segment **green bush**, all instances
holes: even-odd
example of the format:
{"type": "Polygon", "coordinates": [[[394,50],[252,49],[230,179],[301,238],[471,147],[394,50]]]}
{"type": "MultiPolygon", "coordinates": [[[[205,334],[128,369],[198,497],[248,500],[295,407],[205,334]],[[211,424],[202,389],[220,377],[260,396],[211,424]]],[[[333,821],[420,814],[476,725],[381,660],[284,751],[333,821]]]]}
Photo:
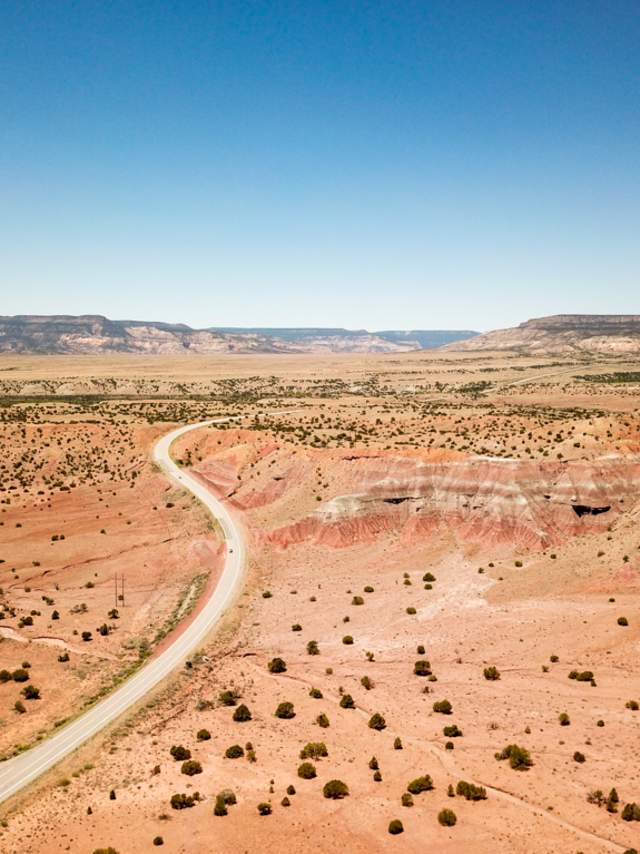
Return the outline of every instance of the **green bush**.
{"type": "Polygon", "coordinates": [[[323,788],[323,796],[328,799],[341,799],[349,795],[349,790],[347,785],[339,780],[335,779],[327,782],[323,788]]]}
{"type": "Polygon", "coordinates": [[[510,767],[515,770],[526,770],[534,764],[528,750],[515,744],[511,744],[506,747],[499,753],[495,753],[496,759],[501,760],[508,759],[510,767]]]}
{"type": "Polygon", "coordinates": [[[180,810],[192,807],[194,806],[197,799],[195,794],[193,795],[188,795],[184,793],[177,793],[172,795],[170,803],[172,808],[176,810],[180,810]]]}
{"type": "Polygon", "coordinates": [[[393,819],[389,824],[388,829],[389,834],[393,835],[397,835],[402,833],[404,829],[401,821],[397,819],[393,819]]]}
{"type": "Polygon", "coordinates": [[[269,672],[276,674],[286,672],[287,669],[286,664],[282,658],[276,657],[269,662],[268,667],[269,672]]]}
{"type": "Polygon", "coordinates": [[[312,763],[308,762],[303,762],[298,768],[297,772],[299,777],[303,779],[312,779],[316,777],[316,768],[312,763]]]}
{"type": "Polygon", "coordinates": [[[486,789],[481,786],[476,786],[475,784],[460,780],[456,787],[456,794],[463,796],[466,800],[477,801],[486,799],[487,797],[486,789]]]}
{"type": "Polygon", "coordinates": [[[275,712],[275,716],[281,719],[291,719],[295,717],[295,713],[294,706],[291,702],[286,701],[280,703],[277,707],[275,712]]]}
{"type": "Polygon", "coordinates": [[[238,693],[234,690],[226,690],[221,692],[219,696],[219,700],[222,705],[229,706],[236,706],[238,697],[238,693]]]}
{"type": "Polygon", "coordinates": [[[182,745],[173,745],[170,750],[170,754],[174,759],[176,761],[183,761],[187,760],[191,758],[191,751],[187,748],[182,745]]]}
{"type": "Polygon", "coordinates": [[[452,725],[443,727],[443,735],[448,738],[461,737],[463,733],[456,724],[452,725]]]}
{"type": "Polygon", "coordinates": [[[407,807],[413,807],[413,796],[408,792],[404,792],[401,797],[401,802],[402,806],[407,807]]]}
{"type": "Polygon", "coordinates": [[[433,707],[433,711],[439,713],[447,715],[451,714],[453,709],[451,704],[448,700],[444,699],[444,700],[434,702],[433,707]]]}
{"type": "Polygon", "coordinates": [[[383,731],[386,727],[386,722],[384,717],[379,713],[377,712],[373,714],[368,723],[369,728],[373,729],[377,731],[383,731]]]}
{"type": "Polygon", "coordinates": [[[455,825],[457,821],[456,814],[452,810],[448,809],[442,809],[438,814],[438,822],[443,826],[451,827],[455,825]]]}
{"type": "Polygon", "coordinates": [[[202,766],[200,762],[195,760],[188,760],[182,763],[181,769],[181,773],[189,776],[193,776],[202,773],[202,766]]]}
{"type": "Polygon", "coordinates": [[[413,795],[416,795],[426,791],[432,790],[434,787],[432,779],[429,775],[422,775],[409,782],[407,786],[407,791],[413,795]]]}
{"type": "Polygon", "coordinates": [[[233,716],[233,720],[237,722],[245,722],[249,721],[253,718],[249,709],[245,704],[240,704],[235,710],[233,716]]]}
{"type": "Polygon", "coordinates": [[[308,742],[300,752],[299,757],[301,759],[316,759],[327,757],[328,753],[326,745],[324,742],[308,742]]]}
{"type": "Polygon", "coordinates": [[[621,818],[625,821],[640,821],[640,805],[634,802],[626,804],[621,813],[621,818]]]}
{"type": "Polygon", "coordinates": [[[414,663],[414,674],[419,676],[426,677],[432,674],[430,662],[427,660],[422,659],[418,660],[414,663]]]}
{"type": "Polygon", "coordinates": [[[229,759],[233,759],[240,758],[244,755],[244,750],[241,745],[235,744],[227,748],[225,752],[225,757],[229,759]]]}
{"type": "Polygon", "coordinates": [[[20,683],[28,681],[30,677],[28,671],[23,668],[19,668],[13,671],[12,677],[14,681],[20,683]]]}

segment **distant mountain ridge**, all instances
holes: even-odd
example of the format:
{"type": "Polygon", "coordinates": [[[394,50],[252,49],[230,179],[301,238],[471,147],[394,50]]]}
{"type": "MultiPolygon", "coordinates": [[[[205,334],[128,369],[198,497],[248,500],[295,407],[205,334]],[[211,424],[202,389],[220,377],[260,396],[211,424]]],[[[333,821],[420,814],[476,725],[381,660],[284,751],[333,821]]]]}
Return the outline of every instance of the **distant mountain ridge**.
{"type": "Polygon", "coordinates": [[[449,343],[445,349],[465,351],[510,350],[539,354],[576,352],[610,354],[640,354],[640,314],[612,315],[561,314],[531,319],[514,328],[491,331],[468,340],[449,343]]]}
{"type": "Polygon", "coordinates": [[[0,317],[0,352],[68,354],[133,353],[161,354],[210,353],[250,353],[403,352],[431,348],[479,334],[469,330],[429,330],[372,332],[337,328],[272,328],[248,327],[242,328],[216,327],[193,329],[186,325],[151,321],[112,320],[100,315],[18,315],[0,317]]]}

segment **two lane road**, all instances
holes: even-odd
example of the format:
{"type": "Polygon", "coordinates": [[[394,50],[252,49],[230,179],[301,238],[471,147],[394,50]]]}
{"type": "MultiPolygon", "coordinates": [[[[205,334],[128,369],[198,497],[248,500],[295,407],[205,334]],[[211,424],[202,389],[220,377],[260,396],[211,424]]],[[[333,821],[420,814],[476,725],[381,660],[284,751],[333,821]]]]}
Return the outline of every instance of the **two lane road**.
{"type": "Polygon", "coordinates": [[[195,495],[217,520],[222,529],[227,547],[226,559],[220,579],[211,596],[194,619],[161,654],[151,660],[109,695],[73,721],[63,727],[51,737],[20,755],[0,764],[0,803],[12,796],[22,788],[32,782],[137,703],[187,658],[204,640],[223,615],[241,586],[245,557],[245,545],[240,533],[226,507],[192,476],[178,467],[170,458],[170,446],[175,439],[191,430],[231,420],[227,418],[218,418],[175,429],[161,438],[154,447],[153,459],[173,482],[195,495]]]}

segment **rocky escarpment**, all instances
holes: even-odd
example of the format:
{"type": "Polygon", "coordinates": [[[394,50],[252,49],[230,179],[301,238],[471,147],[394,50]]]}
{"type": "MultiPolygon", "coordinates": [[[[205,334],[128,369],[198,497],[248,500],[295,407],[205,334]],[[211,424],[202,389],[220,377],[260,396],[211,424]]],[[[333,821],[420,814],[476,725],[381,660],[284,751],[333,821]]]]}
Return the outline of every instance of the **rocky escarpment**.
{"type": "Polygon", "coordinates": [[[402,543],[429,538],[438,533],[447,533],[463,542],[495,547],[542,549],[584,532],[605,530],[624,510],[629,510],[640,501],[640,462],[611,457],[594,462],[529,462],[480,459],[436,464],[410,460],[355,460],[353,474],[354,492],[328,500],[316,511],[293,523],[268,532],[263,539],[276,546],[286,547],[305,541],[341,547],[372,540],[383,533],[397,535],[402,543]]]}
{"type": "Polygon", "coordinates": [[[353,352],[403,352],[423,349],[474,335],[472,331],[427,331],[370,333],[364,330],[310,328],[277,329],[215,327],[195,330],[183,324],[175,324],[126,320],[114,321],[100,315],[58,316],[17,315],[0,317],[0,352],[31,353],[86,353],[93,354],[119,352],[174,355],[196,353],[236,352],[240,353],[353,352]]]}
{"type": "Polygon", "coordinates": [[[516,350],[534,353],[558,353],[577,352],[611,354],[640,353],[640,315],[577,315],[557,315],[529,320],[514,328],[493,331],[468,340],[447,345],[447,349],[464,350],[516,350]]]}

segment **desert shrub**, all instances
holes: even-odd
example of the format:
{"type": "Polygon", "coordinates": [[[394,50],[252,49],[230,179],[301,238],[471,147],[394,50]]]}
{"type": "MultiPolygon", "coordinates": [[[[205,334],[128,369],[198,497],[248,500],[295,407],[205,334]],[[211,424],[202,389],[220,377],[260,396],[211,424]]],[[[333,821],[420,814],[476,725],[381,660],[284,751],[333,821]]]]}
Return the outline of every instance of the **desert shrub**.
{"type": "Polygon", "coordinates": [[[495,666],[491,666],[484,669],[483,673],[486,680],[491,681],[495,681],[500,679],[500,673],[495,666]]]}
{"type": "Polygon", "coordinates": [[[424,655],[425,653],[425,649],[424,645],[420,644],[421,645],[418,645],[416,649],[416,653],[419,655],[424,655]]]}
{"type": "Polygon", "coordinates": [[[223,797],[219,795],[216,798],[213,812],[215,816],[226,816],[228,813],[227,806],[223,797]]]}
{"type": "Polygon", "coordinates": [[[550,661],[553,663],[557,663],[559,661],[559,657],[556,654],[552,654],[550,657],[550,661]]]}
{"type": "Polygon", "coordinates": [[[574,761],[581,764],[585,762],[586,758],[584,754],[578,751],[574,752],[573,757],[574,761]]]}
{"type": "Polygon", "coordinates": [[[428,572],[424,574],[422,578],[423,582],[433,582],[437,579],[436,578],[431,572],[428,572]]]}
{"type": "Polygon", "coordinates": [[[157,836],[153,838],[152,844],[157,847],[164,845],[164,841],[162,836],[157,836]]]}
{"type": "Polygon", "coordinates": [[[177,793],[172,796],[170,801],[172,809],[178,810],[193,807],[197,799],[196,799],[195,795],[188,795],[184,793],[177,793]]]}
{"type": "Polygon", "coordinates": [[[381,782],[382,780],[382,775],[380,771],[376,770],[373,776],[373,780],[376,782],[381,782]]]}
{"type": "Polygon", "coordinates": [[[561,726],[566,726],[570,725],[570,719],[569,715],[565,712],[564,712],[559,715],[559,722],[561,726]]]}
{"type": "Polygon", "coordinates": [[[201,729],[197,732],[197,736],[196,736],[198,741],[203,741],[210,740],[211,736],[210,732],[206,729],[201,729]]]}
{"type": "Polygon", "coordinates": [[[235,744],[227,748],[225,752],[225,757],[231,759],[235,759],[244,756],[244,750],[241,745],[235,744]]]}
{"type": "Polygon", "coordinates": [[[634,700],[630,700],[625,703],[625,708],[626,708],[632,711],[638,711],[639,709],[639,705],[638,701],[634,700]]]}
{"type": "Polygon", "coordinates": [[[267,590],[262,593],[262,598],[267,599],[272,598],[273,593],[272,595],[271,591],[267,590]]]}
{"type": "Polygon", "coordinates": [[[379,764],[377,758],[378,757],[373,756],[369,761],[368,766],[370,770],[374,770],[374,771],[379,769],[379,764]]]}
{"type": "Polygon", "coordinates": [[[93,854],[118,854],[117,850],[112,847],[107,847],[109,848],[99,848],[94,850],[93,854]]]}
{"type": "Polygon", "coordinates": [[[394,739],[394,743],[393,746],[395,750],[399,750],[403,749],[401,738],[399,736],[394,739]]]}
{"type": "Polygon", "coordinates": [[[189,776],[193,776],[202,773],[202,766],[200,762],[195,760],[188,760],[182,763],[181,769],[181,773],[189,776]]]}
{"type": "Polygon", "coordinates": [[[296,790],[294,786],[290,783],[287,787],[286,791],[289,796],[292,796],[296,794],[296,790]]]}
{"type": "Polygon", "coordinates": [[[406,609],[406,613],[409,615],[414,615],[417,613],[416,608],[412,606],[408,606],[406,609]]]}
{"type": "Polygon", "coordinates": [[[569,673],[569,679],[575,680],[581,682],[594,682],[594,673],[591,671],[578,671],[574,670],[569,673]]]}
{"type": "Polygon", "coordinates": [[[252,720],[252,715],[249,709],[245,704],[240,704],[235,710],[233,716],[233,720],[237,722],[246,722],[252,720]]]}
{"type": "Polygon", "coordinates": [[[276,657],[269,662],[268,667],[269,672],[276,674],[286,672],[287,669],[286,664],[282,658],[276,657]]]}
{"type": "Polygon", "coordinates": [[[222,799],[227,806],[237,804],[237,799],[235,793],[230,789],[228,788],[221,791],[217,796],[222,799]]]}
{"type": "Polygon", "coordinates": [[[355,606],[359,606],[364,604],[364,600],[363,597],[359,596],[354,596],[351,604],[355,606]]]}
{"type": "Polygon", "coordinates": [[[388,830],[389,834],[393,835],[397,835],[402,833],[404,829],[402,822],[398,819],[394,819],[389,823],[388,830]]]}
{"type": "Polygon", "coordinates": [[[463,733],[456,724],[448,726],[443,727],[443,736],[451,738],[458,737],[462,737],[463,733]]]}
{"type": "Polygon", "coordinates": [[[300,759],[316,759],[327,757],[328,753],[326,745],[324,742],[308,742],[301,751],[299,755],[300,759]]]}
{"type": "Polygon", "coordinates": [[[191,751],[187,748],[182,745],[175,745],[170,748],[170,754],[174,759],[176,761],[183,761],[187,760],[191,758],[191,751]]]}
{"type": "Polygon", "coordinates": [[[379,713],[377,712],[373,714],[368,723],[369,728],[379,731],[381,731],[386,728],[386,722],[384,717],[379,713]]]}
{"type": "Polygon", "coordinates": [[[368,585],[364,587],[364,592],[367,593],[372,593],[374,592],[374,588],[372,586],[368,585]]]}
{"type": "Polygon", "coordinates": [[[238,697],[237,691],[233,690],[225,690],[220,693],[219,698],[220,703],[225,706],[236,706],[238,697]]]}
{"type": "Polygon", "coordinates": [[[272,808],[270,804],[266,802],[261,802],[257,807],[258,812],[262,816],[266,816],[272,814],[272,808]]]}
{"type": "Polygon", "coordinates": [[[345,635],[342,639],[342,643],[345,645],[353,645],[354,641],[354,640],[353,636],[349,635],[345,635]]]}
{"type": "Polygon", "coordinates": [[[628,626],[628,619],[624,616],[622,616],[617,619],[617,624],[624,627],[628,626]]]}
{"type": "Polygon", "coordinates": [[[327,782],[323,788],[323,796],[328,799],[341,799],[349,795],[349,790],[347,785],[342,781],[335,779],[327,782]]]}
{"type": "Polygon", "coordinates": [[[303,779],[312,779],[316,777],[316,768],[312,763],[308,762],[303,762],[298,768],[297,772],[299,777],[303,779]]]}
{"type": "Polygon", "coordinates": [[[640,805],[634,802],[626,804],[621,813],[621,818],[625,821],[640,821],[640,805]]]}
{"type": "Polygon", "coordinates": [[[60,654],[57,658],[58,662],[64,663],[69,661],[70,659],[69,653],[65,651],[65,652],[60,654]]]}
{"type": "Polygon", "coordinates": [[[23,668],[19,668],[13,671],[12,677],[14,681],[19,683],[23,682],[28,681],[30,677],[28,671],[23,668]]]}
{"type": "Polygon", "coordinates": [[[40,690],[36,687],[32,685],[27,685],[22,689],[21,693],[25,699],[30,700],[36,700],[40,699],[40,690]]]}
{"type": "Polygon", "coordinates": [[[445,744],[445,749],[448,750],[453,750],[454,748],[454,743],[451,741],[447,741],[445,744]]]}
{"type": "Polygon", "coordinates": [[[344,694],[341,698],[340,702],[340,706],[345,709],[355,709],[355,704],[350,694],[344,694]]]}
{"type": "Polygon", "coordinates": [[[444,700],[434,702],[433,707],[433,711],[439,713],[443,714],[448,715],[452,713],[452,704],[448,700],[444,699],[444,700]]]}
{"type": "Polygon", "coordinates": [[[275,712],[275,716],[281,719],[291,719],[295,717],[295,713],[294,706],[291,702],[285,701],[280,703],[277,707],[275,712]]]}
{"type": "Polygon", "coordinates": [[[416,675],[426,677],[432,674],[430,662],[427,660],[421,659],[414,662],[414,674],[416,675]]]}
{"type": "Polygon", "coordinates": [[[314,687],[312,687],[309,692],[309,696],[315,699],[322,699],[323,695],[321,690],[314,687]]]}
{"type": "Polygon", "coordinates": [[[533,764],[530,754],[528,750],[515,744],[511,744],[506,747],[499,753],[495,753],[496,759],[501,760],[508,759],[510,767],[515,770],[528,770],[533,764]]]}
{"type": "Polygon", "coordinates": [[[464,796],[466,800],[476,801],[487,799],[486,789],[481,786],[476,786],[475,784],[460,780],[456,787],[456,794],[464,796]]]}
{"type": "Polygon", "coordinates": [[[426,791],[432,790],[434,787],[432,779],[429,775],[422,775],[409,782],[407,786],[407,791],[413,795],[416,795],[426,791]]]}
{"type": "Polygon", "coordinates": [[[402,806],[407,807],[413,807],[413,796],[408,792],[404,792],[401,797],[401,802],[402,806]]]}
{"type": "Polygon", "coordinates": [[[291,803],[288,797],[284,796],[280,802],[282,807],[288,807],[292,804],[291,803]]]}
{"type": "Polygon", "coordinates": [[[291,630],[294,632],[298,632],[302,631],[302,626],[299,624],[297,623],[292,625],[291,630]]]}
{"type": "Polygon", "coordinates": [[[1,671],[0,669],[0,683],[6,683],[12,680],[12,676],[10,672],[6,669],[2,669],[1,671]]]}
{"type": "Polygon", "coordinates": [[[320,653],[317,641],[311,639],[307,644],[306,648],[308,655],[319,655],[320,653]]]}
{"type": "Polygon", "coordinates": [[[366,675],[361,678],[360,682],[363,687],[367,690],[369,690],[373,689],[374,685],[373,681],[366,675]]]}
{"type": "Polygon", "coordinates": [[[451,827],[455,825],[457,821],[456,814],[452,810],[448,809],[442,809],[438,814],[438,822],[443,826],[451,827]]]}
{"type": "Polygon", "coordinates": [[[330,721],[325,713],[320,713],[316,719],[316,723],[322,728],[328,728],[330,725],[330,721]]]}

